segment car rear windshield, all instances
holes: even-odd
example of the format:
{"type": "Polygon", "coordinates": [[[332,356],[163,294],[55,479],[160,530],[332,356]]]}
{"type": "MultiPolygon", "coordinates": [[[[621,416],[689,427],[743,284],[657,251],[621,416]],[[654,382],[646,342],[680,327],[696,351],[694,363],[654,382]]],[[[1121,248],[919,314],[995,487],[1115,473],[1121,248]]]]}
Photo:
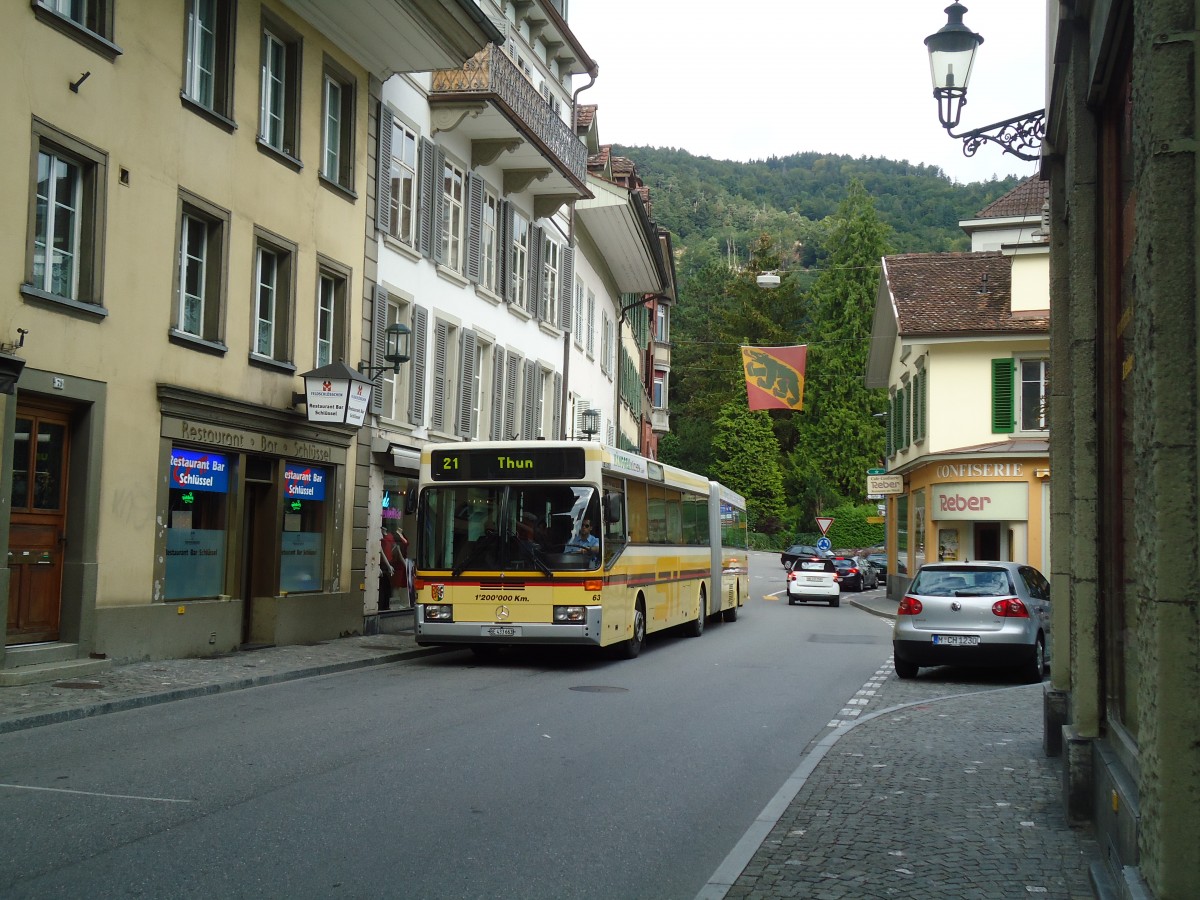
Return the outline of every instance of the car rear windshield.
{"type": "Polygon", "coordinates": [[[979,567],[968,569],[924,569],[919,572],[909,590],[911,594],[930,596],[954,596],[958,597],[971,596],[998,596],[1012,593],[1007,571],[999,568],[993,569],[979,567]]]}

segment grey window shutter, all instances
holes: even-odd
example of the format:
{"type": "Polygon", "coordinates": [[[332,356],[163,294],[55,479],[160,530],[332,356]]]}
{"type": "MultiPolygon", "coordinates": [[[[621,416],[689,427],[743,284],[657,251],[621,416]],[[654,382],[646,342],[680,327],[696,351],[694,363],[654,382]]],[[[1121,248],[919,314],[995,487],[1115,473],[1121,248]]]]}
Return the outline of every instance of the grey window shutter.
{"type": "Polygon", "coordinates": [[[391,157],[392,151],[393,117],[389,109],[381,103],[378,126],[379,131],[377,169],[376,218],[376,227],[385,234],[391,231],[391,157]]]}
{"type": "Polygon", "coordinates": [[[449,325],[438,320],[435,325],[433,369],[432,376],[433,390],[430,428],[436,431],[444,431],[448,380],[447,375],[448,343],[450,335],[449,325]]]}
{"type": "Polygon", "coordinates": [[[419,208],[417,246],[422,256],[431,258],[433,245],[431,237],[433,215],[432,211],[436,196],[440,196],[440,188],[435,176],[436,152],[434,143],[423,136],[419,142],[418,181],[419,208]]]}
{"type": "Polygon", "coordinates": [[[468,439],[473,436],[475,407],[477,399],[477,381],[476,374],[478,362],[478,343],[476,333],[471,330],[463,330],[460,363],[460,373],[457,435],[468,439]]]}
{"type": "Polygon", "coordinates": [[[536,439],[535,421],[538,401],[537,390],[539,367],[536,360],[526,360],[524,370],[523,411],[522,438],[528,440],[536,439]]]}
{"type": "Polygon", "coordinates": [[[467,243],[466,274],[469,280],[475,283],[479,283],[481,275],[483,201],[484,201],[484,180],[473,173],[467,173],[467,243]]]}
{"type": "Polygon", "coordinates": [[[530,268],[528,287],[530,298],[529,311],[539,319],[544,319],[546,314],[546,305],[544,296],[545,275],[543,267],[543,254],[545,238],[545,230],[540,226],[534,226],[531,230],[531,244],[529,256],[530,268]]]}
{"type": "Polygon", "coordinates": [[[560,261],[559,327],[567,333],[572,330],[573,318],[574,288],[575,290],[573,248],[564,246],[561,250],[560,261]]]}
{"type": "Polygon", "coordinates": [[[436,263],[443,263],[445,258],[445,250],[443,236],[443,232],[445,220],[445,179],[446,157],[444,151],[435,145],[434,173],[433,188],[431,196],[432,204],[431,239],[432,257],[436,263]]]}
{"type": "Polygon", "coordinates": [[[562,439],[564,436],[562,433],[562,375],[556,372],[553,376],[553,394],[551,399],[553,404],[552,421],[552,433],[549,437],[554,440],[562,439]]]}
{"type": "Polygon", "coordinates": [[[424,424],[424,412],[426,393],[428,338],[427,330],[428,314],[427,310],[419,306],[413,306],[411,349],[412,357],[411,364],[410,409],[409,420],[411,424],[419,426],[424,424]]]}
{"type": "Polygon", "coordinates": [[[517,437],[516,417],[517,413],[518,392],[520,387],[520,372],[521,358],[517,355],[510,352],[508,358],[505,391],[504,431],[503,440],[511,440],[517,437]]]}
{"type": "Polygon", "coordinates": [[[493,354],[492,394],[490,439],[495,440],[504,440],[504,411],[506,356],[504,349],[500,347],[494,347],[493,354]]]}
{"type": "Polygon", "coordinates": [[[510,202],[505,200],[499,203],[498,216],[498,226],[497,293],[507,302],[511,302],[513,291],[512,280],[510,274],[513,236],[512,221],[512,212],[510,202]]]}
{"type": "MultiPolygon", "coordinates": [[[[376,284],[374,293],[372,342],[371,349],[371,366],[384,366],[384,355],[386,351],[386,341],[388,292],[382,285],[376,284]]],[[[383,372],[379,371],[374,375],[370,407],[370,411],[375,414],[383,414],[383,389],[384,379],[383,372]]]]}

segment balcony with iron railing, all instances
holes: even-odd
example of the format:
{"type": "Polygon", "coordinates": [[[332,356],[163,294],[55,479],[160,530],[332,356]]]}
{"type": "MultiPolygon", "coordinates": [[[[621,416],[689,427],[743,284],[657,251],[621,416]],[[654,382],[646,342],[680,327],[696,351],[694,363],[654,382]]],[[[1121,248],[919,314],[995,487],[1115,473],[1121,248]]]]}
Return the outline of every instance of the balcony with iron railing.
{"type": "Polygon", "coordinates": [[[534,194],[560,196],[563,201],[593,196],[587,187],[587,155],[585,145],[540,92],[501,49],[491,43],[460,68],[433,71],[429,103],[434,116],[434,131],[456,131],[472,141],[472,167],[498,162],[505,173],[505,191],[522,190],[535,181],[534,194]]]}

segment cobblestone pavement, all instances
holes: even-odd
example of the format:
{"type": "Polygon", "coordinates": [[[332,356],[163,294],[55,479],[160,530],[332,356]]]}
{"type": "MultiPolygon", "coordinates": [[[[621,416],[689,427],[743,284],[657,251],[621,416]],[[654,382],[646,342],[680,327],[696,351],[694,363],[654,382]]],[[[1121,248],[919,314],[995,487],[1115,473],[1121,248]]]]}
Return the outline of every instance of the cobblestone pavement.
{"type": "MultiPolygon", "coordinates": [[[[697,900],[804,898],[819,900],[988,900],[1019,897],[1070,900],[1095,897],[1088,870],[1101,854],[1089,830],[1071,829],[1065,818],[1059,763],[1043,755],[1042,685],[1015,685],[1008,674],[945,669],[923,670],[917,680],[899,681],[889,663],[868,680],[815,743],[795,774],[710,881],[697,900]]],[[[895,606],[882,597],[848,601],[864,610],[890,618],[895,606]]]]}
{"type": "MultiPolygon", "coordinates": [[[[1101,857],[1088,832],[1069,828],[1063,814],[1057,764],[1042,753],[1042,688],[1038,685],[1014,686],[1007,676],[978,675],[943,669],[923,670],[918,680],[900,682],[887,664],[863,685],[815,741],[797,770],[710,879],[698,898],[853,900],[990,900],[994,898],[1092,898],[1087,866],[1101,857]]],[[[440,651],[416,646],[409,620],[398,618],[389,633],[238,652],[205,659],[160,660],[120,666],[92,677],[0,689],[0,733],[180,699],[387,663],[440,651]]],[[[889,616],[895,607],[878,593],[847,601],[875,615],[889,616]]]]}

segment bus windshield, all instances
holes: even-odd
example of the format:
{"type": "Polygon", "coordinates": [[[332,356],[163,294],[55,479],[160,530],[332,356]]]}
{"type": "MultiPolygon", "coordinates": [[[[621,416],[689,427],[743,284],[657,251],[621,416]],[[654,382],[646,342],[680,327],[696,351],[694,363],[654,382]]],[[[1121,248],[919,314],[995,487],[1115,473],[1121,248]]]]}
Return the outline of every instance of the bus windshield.
{"type": "Polygon", "coordinates": [[[418,515],[420,534],[417,567],[428,570],[450,570],[456,575],[476,571],[495,572],[526,571],[549,575],[559,571],[595,570],[601,564],[599,491],[591,485],[521,483],[481,485],[460,484],[432,485],[421,493],[418,515]]]}

